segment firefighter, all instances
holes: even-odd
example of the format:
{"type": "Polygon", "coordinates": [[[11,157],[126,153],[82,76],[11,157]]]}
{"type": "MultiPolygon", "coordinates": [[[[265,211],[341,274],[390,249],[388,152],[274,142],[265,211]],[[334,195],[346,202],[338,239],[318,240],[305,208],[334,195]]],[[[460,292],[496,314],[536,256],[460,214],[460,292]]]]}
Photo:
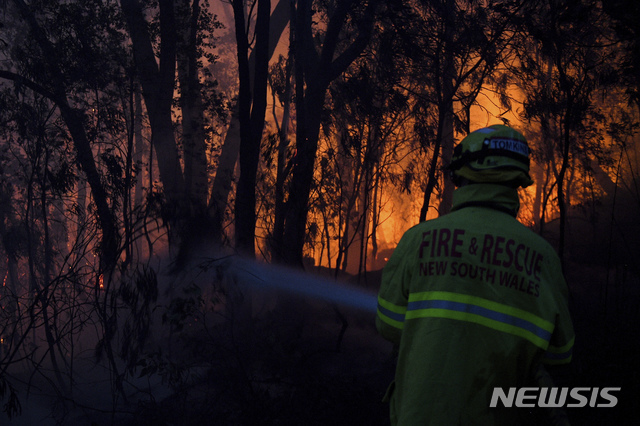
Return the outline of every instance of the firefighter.
{"type": "Polygon", "coordinates": [[[519,207],[518,187],[526,187],[533,183],[529,174],[530,150],[523,135],[507,126],[495,125],[472,132],[456,146],[449,169],[456,188],[450,213],[433,220],[420,223],[405,233],[384,269],[379,293],[376,326],[382,336],[397,345],[398,355],[395,378],[384,399],[390,402],[391,425],[474,425],[517,424],[518,409],[491,408],[490,403],[494,388],[529,387],[541,364],[563,364],[571,361],[574,334],[567,304],[568,292],[557,253],[546,241],[516,220],[519,207]]]}

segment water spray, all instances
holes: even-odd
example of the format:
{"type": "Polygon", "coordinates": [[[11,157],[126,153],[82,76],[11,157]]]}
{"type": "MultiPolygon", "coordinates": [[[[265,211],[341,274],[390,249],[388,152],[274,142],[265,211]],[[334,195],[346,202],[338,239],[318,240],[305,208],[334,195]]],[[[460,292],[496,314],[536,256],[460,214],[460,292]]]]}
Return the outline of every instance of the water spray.
{"type": "Polygon", "coordinates": [[[318,300],[322,300],[344,306],[375,313],[377,309],[377,295],[373,292],[308,273],[270,264],[266,264],[238,257],[226,259],[227,272],[241,285],[260,289],[269,288],[281,290],[318,300]]]}

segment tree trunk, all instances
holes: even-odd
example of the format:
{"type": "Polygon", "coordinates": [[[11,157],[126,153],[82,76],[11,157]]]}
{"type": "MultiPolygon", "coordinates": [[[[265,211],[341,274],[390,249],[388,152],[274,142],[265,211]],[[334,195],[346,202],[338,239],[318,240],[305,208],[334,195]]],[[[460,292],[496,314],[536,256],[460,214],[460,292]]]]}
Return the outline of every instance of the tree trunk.
{"type": "Polygon", "coordinates": [[[134,128],[133,132],[135,145],[134,160],[135,164],[139,167],[136,174],[136,181],[134,193],[134,206],[137,207],[142,206],[144,193],[145,184],[143,168],[144,160],[144,154],[146,150],[146,145],[143,136],[143,127],[142,104],[141,95],[138,82],[134,87],[134,115],[132,119],[134,128]]]}
{"type": "Polygon", "coordinates": [[[373,18],[378,1],[370,1],[366,7],[358,36],[340,54],[336,52],[341,31],[352,8],[354,0],[346,0],[338,3],[329,20],[321,52],[317,53],[312,31],[311,2],[299,3],[296,11],[295,34],[296,110],[297,116],[296,151],[285,216],[285,223],[283,236],[273,236],[279,244],[275,251],[281,261],[292,265],[303,266],[303,256],[308,212],[309,208],[308,204],[312,186],[322,113],[326,91],[331,81],[337,78],[362,52],[369,42],[373,28],[373,18]]]}
{"type": "Polygon", "coordinates": [[[539,231],[541,228],[541,220],[542,216],[541,212],[542,206],[542,201],[544,189],[544,171],[542,166],[537,164],[532,164],[533,173],[535,177],[536,188],[534,198],[532,209],[532,218],[535,228],[539,231]]]}
{"type": "Polygon", "coordinates": [[[564,260],[566,217],[566,200],[565,177],[569,163],[569,157],[571,141],[571,135],[569,127],[570,119],[570,114],[569,110],[571,106],[570,99],[567,102],[567,111],[565,114],[563,125],[562,157],[562,162],[557,181],[557,191],[558,205],[560,214],[559,225],[559,238],[558,253],[562,264],[564,267],[564,260]]]}
{"type": "Polygon", "coordinates": [[[138,0],[120,0],[126,18],[132,43],[135,62],[143,91],[143,96],[149,117],[152,135],[151,139],[155,149],[161,181],[167,201],[174,207],[182,208],[185,185],[173,128],[172,113],[177,44],[175,14],[172,0],[160,0],[160,59],[158,65],[153,49],[147,23],[138,0]]]}
{"type": "MultiPolygon", "coordinates": [[[[211,189],[211,195],[208,207],[211,217],[211,230],[213,238],[219,242],[223,241],[223,226],[230,193],[233,186],[233,180],[240,149],[240,134],[239,109],[235,108],[232,113],[231,119],[218,161],[218,165],[211,189]]],[[[290,0],[280,0],[274,9],[270,19],[269,46],[269,58],[272,57],[281,35],[290,21],[290,0]]],[[[252,49],[249,59],[249,69],[251,73],[255,62],[255,53],[252,49]]]]}
{"type": "Polygon", "coordinates": [[[239,100],[240,132],[241,137],[240,148],[240,174],[236,196],[235,213],[236,224],[235,228],[236,242],[236,248],[241,252],[252,257],[255,257],[256,194],[255,196],[256,176],[259,162],[261,143],[267,103],[266,101],[268,76],[270,0],[258,0],[256,27],[255,61],[254,78],[252,83],[251,78],[249,59],[249,42],[245,27],[244,0],[233,0],[234,16],[235,20],[240,82],[239,100]]]}
{"type": "Polygon", "coordinates": [[[423,201],[419,217],[419,222],[422,222],[426,220],[430,203],[430,199],[438,178],[437,176],[438,160],[440,156],[440,152],[442,137],[441,135],[442,131],[440,123],[438,127],[433,153],[430,163],[426,187],[424,192],[423,201]]]}
{"type": "MultiPolygon", "coordinates": [[[[440,107],[444,109],[442,131],[441,137],[442,139],[441,151],[442,149],[441,166],[443,171],[445,166],[449,164],[453,155],[454,137],[454,120],[453,99],[454,95],[453,72],[453,58],[451,57],[444,75],[443,94],[443,103],[440,107]]],[[[447,214],[452,208],[453,192],[455,187],[451,179],[443,172],[442,174],[443,187],[442,198],[438,210],[440,216],[447,214]]]]}
{"type": "Polygon", "coordinates": [[[19,76],[10,72],[2,71],[1,77],[23,82],[27,86],[52,100],[57,106],[73,140],[76,154],[76,160],[85,174],[93,196],[99,223],[102,232],[101,253],[101,267],[103,271],[110,270],[115,266],[118,254],[119,240],[116,218],[111,209],[108,202],[108,193],[103,184],[100,174],[97,169],[91,146],[84,127],[84,114],[69,105],[66,90],[65,79],[55,56],[55,51],[43,30],[39,25],[35,17],[25,2],[21,0],[14,0],[15,5],[33,33],[35,39],[41,49],[45,64],[51,76],[50,86],[54,91],[49,91],[43,87],[23,79],[19,76]]]}
{"type": "Polygon", "coordinates": [[[200,0],[193,0],[193,4],[188,0],[182,0],[182,7],[187,15],[185,24],[180,26],[181,38],[181,48],[177,51],[178,69],[178,76],[181,91],[180,103],[182,115],[182,140],[184,156],[184,166],[185,186],[192,209],[192,213],[198,216],[204,215],[208,196],[208,182],[206,148],[206,143],[204,127],[204,108],[198,70],[198,24],[200,16],[200,0]]]}
{"type": "MultiPolygon", "coordinates": [[[[436,185],[441,178],[439,171],[443,169],[444,165],[450,162],[453,151],[453,138],[454,134],[453,123],[453,97],[455,93],[454,83],[455,65],[453,54],[453,30],[450,26],[456,12],[450,9],[451,5],[442,5],[442,13],[446,20],[443,38],[444,42],[441,50],[436,53],[436,62],[434,67],[436,71],[435,85],[438,98],[438,118],[436,140],[430,166],[427,183],[424,194],[423,203],[419,218],[419,223],[426,220],[432,193],[436,185]]],[[[452,202],[452,196],[454,188],[453,183],[446,175],[443,179],[443,188],[441,201],[438,207],[438,215],[443,215],[450,211],[452,202]]]]}
{"type": "Polygon", "coordinates": [[[103,233],[101,247],[101,274],[110,271],[115,267],[118,258],[120,239],[116,218],[108,203],[108,194],[103,185],[101,177],[97,169],[89,141],[83,125],[83,113],[72,109],[68,104],[59,105],[63,119],[73,139],[77,156],[77,160],[85,174],[95,203],[100,226],[103,233]]]}
{"type": "MultiPolygon", "coordinates": [[[[456,11],[452,9],[452,5],[447,5],[445,13],[448,15],[444,35],[444,68],[442,74],[442,96],[439,107],[443,112],[439,115],[442,120],[441,133],[440,137],[442,141],[441,150],[442,150],[441,165],[444,171],[444,166],[449,164],[452,158],[454,141],[454,110],[453,101],[456,90],[454,86],[454,81],[456,73],[456,67],[453,53],[454,49],[454,29],[450,23],[455,20],[456,11]]],[[[453,192],[455,188],[453,182],[446,176],[442,176],[443,185],[442,198],[438,210],[440,216],[446,214],[451,210],[452,204],[453,192]]]]}
{"type": "MultiPolygon", "coordinates": [[[[295,45],[294,38],[294,31],[289,31],[289,51],[286,63],[284,101],[282,122],[279,131],[279,135],[276,177],[274,222],[271,245],[272,252],[277,247],[281,247],[282,241],[278,244],[277,239],[283,235],[284,229],[286,207],[285,202],[285,181],[291,170],[293,164],[287,161],[287,152],[290,143],[289,136],[289,126],[292,106],[291,101],[293,70],[294,60],[293,62],[294,53],[293,49],[295,45]]],[[[290,9],[291,18],[290,22],[295,24],[295,8],[293,5],[290,9]]],[[[327,240],[327,251],[330,252],[330,244],[327,240]]],[[[294,6],[295,0],[289,0],[294,6]]],[[[274,97],[274,106],[275,104],[275,95],[274,97]]],[[[276,120],[274,111],[274,120],[276,120]]]]}

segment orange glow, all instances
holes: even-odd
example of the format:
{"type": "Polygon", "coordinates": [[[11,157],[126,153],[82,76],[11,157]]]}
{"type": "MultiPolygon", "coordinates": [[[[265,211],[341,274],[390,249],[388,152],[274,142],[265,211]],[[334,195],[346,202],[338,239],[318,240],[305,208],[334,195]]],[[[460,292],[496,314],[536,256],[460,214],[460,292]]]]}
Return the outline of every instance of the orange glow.
{"type": "MultiPolygon", "coordinates": [[[[319,140],[318,161],[315,178],[319,181],[328,180],[326,187],[319,185],[319,207],[310,211],[308,219],[308,243],[304,255],[317,266],[339,268],[346,263],[349,269],[359,268],[361,250],[366,250],[366,270],[378,269],[383,266],[405,231],[417,224],[423,201],[426,164],[433,152],[416,153],[414,146],[405,142],[414,138],[412,131],[413,122],[409,120],[388,135],[395,155],[387,164],[382,154],[379,165],[391,176],[398,178],[409,172],[412,178],[405,187],[385,181],[374,189],[370,187],[369,199],[355,193],[357,168],[365,161],[363,146],[347,154],[353,160],[336,160],[336,154],[344,150],[337,140],[353,129],[365,144],[370,131],[365,123],[356,128],[341,128],[322,134],[319,140]],[[377,197],[375,204],[376,211],[375,248],[373,242],[372,215],[362,203],[371,201],[372,196],[377,197]],[[345,216],[349,197],[354,198],[347,214],[355,216],[365,211],[369,215],[347,226],[345,216]],[[335,177],[323,174],[331,170],[337,170],[339,184],[334,183],[335,177]],[[367,240],[364,244],[355,232],[361,233],[367,240]],[[345,262],[345,255],[350,259],[345,262]]],[[[538,231],[546,224],[556,221],[560,217],[555,180],[562,162],[552,138],[545,141],[539,123],[523,121],[525,95],[519,86],[513,84],[508,88],[511,107],[507,110],[502,106],[500,97],[488,86],[479,93],[476,103],[467,110],[460,102],[454,103],[454,112],[459,115],[469,114],[469,131],[495,124],[507,124],[523,133],[536,153],[547,153],[532,158],[530,174],[535,184],[520,190],[520,210],[517,219],[526,226],[538,231]]],[[[590,172],[581,167],[573,158],[563,184],[566,207],[571,208],[591,199],[608,194],[616,185],[615,171],[602,167],[593,158],[590,172]]],[[[439,184],[432,194],[426,220],[436,219],[443,186],[439,184]]],[[[265,240],[272,223],[269,218],[258,224],[256,231],[257,242],[265,240]]],[[[454,144],[460,142],[467,134],[455,131],[454,144]]],[[[610,148],[613,141],[604,139],[602,146],[610,148]]],[[[269,178],[275,182],[275,168],[271,169],[269,178]]],[[[446,161],[437,164],[440,171],[446,161]]]]}

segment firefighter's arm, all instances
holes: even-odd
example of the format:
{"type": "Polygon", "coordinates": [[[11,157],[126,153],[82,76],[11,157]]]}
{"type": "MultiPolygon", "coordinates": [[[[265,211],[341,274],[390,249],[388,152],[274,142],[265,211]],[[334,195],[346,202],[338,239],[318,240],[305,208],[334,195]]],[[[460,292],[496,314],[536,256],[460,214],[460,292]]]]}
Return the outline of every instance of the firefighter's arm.
{"type": "MultiPolygon", "coordinates": [[[[547,424],[554,426],[570,426],[570,424],[566,411],[558,406],[556,407],[549,403],[549,406],[544,408],[547,418],[545,419],[547,424]]],[[[534,373],[534,379],[536,387],[552,388],[556,386],[552,377],[543,365],[538,365],[534,373]]]]}
{"type": "Polygon", "coordinates": [[[404,324],[405,315],[407,308],[408,296],[405,290],[408,286],[408,281],[410,277],[406,263],[409,256],[406,251],[408,245],[407,238],[403,238],[394,251],[383,271],[381,286],[378,295],[378,306],[376,318],[376,326],[378,331],[385,339],[397,344],[399,344],[404,324]]]}
{"type": "MultiPolygon", "coordinates": [[[[555,326],[547,351],[543,359],[543,363],[550,365],[568,364],[571,361],[575,336],[568,305],[568,289],[564,277],[559,271],[557,280],[558,284],[557,311],[555,326]]],[[[558,261],[558,272],[560,266],[558,261]]]]}

